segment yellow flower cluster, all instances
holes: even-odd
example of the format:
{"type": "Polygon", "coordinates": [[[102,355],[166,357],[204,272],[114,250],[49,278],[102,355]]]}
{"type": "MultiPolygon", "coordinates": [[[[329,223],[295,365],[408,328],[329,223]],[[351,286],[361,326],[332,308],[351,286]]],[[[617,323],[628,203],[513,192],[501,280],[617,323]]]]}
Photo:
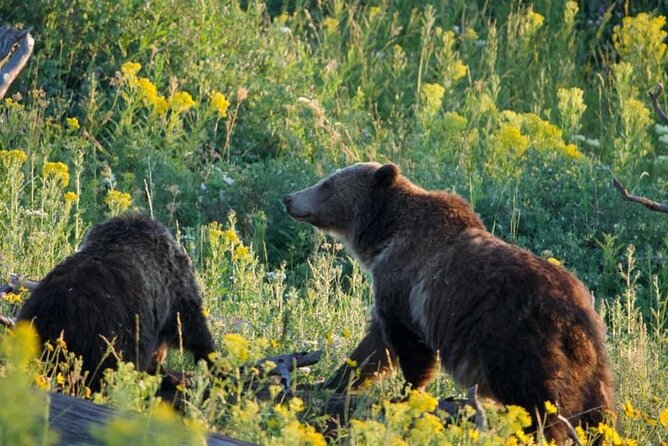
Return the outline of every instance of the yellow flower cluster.
{"type": "Polygon", "coordinates": [[[48,181],[49,179],[53,179],[57,181],[61,187],[65,187],[69,182],[69,171],[67,165],[61,162],[46,162],[43,168],[43,176],[45,181],[48,181]]]}
{"type": "Polygon", "coordinates": [[[525,16],[526,30],[527,34],[532,35],[542,27],[544,23],[544,16],[530,9],[525,16]]]}
{"type": "Polygon", "coordinates": [[[109,190],[104,200],[108,207],[116,213],[128,209],[130,206],[132,201],[131,194],[113,189],[109,190]]]}
{"type": "Polygon", "coordinates": [[[420,93],[424,102],[424,106],[423,107],[427,115],[433,115],[440,109],[443,97],[445,92],[445,88],[439,84],[433,83],[424,83],[421,87],[421,91],[420,93]]]}
{"type": "Polygon", "coordinates": [[[220,92],[214,91],[211,95],[210,103],[217,112],[219,118],[225,118],[227,115],[227,111],[230,104],[229,100],[228,100],[224,94],[220,92]]]}
{"type": "Polygon", "coordinates": [[[446,112],[444,115],[444,123],[446,130],[450,133],[457,133],[465,129],[468,123],[467,119],[459,114],[455,112],[446,112]]]}
{"type": "Polygon", "coordinates": [[[251,359],[250,342],[240,335],[235,333],[230,333],[223,336],[224,343],[229,354],[234,363],[238,363],[238,364],[247,362],[251,359]]]}
{"type": "Polygon", "coordinates": [[[512,153],[520,157],[525,151],[529,145],[530,141],[528,137],[522,134],[520,128],[511,124],[504,124],[494,134],[492,137],[493,147],[502,153],[512,153]]]}
{"type": "Polygon", "coordinates": [[[0,161],[3,165],[8,166],[14,166],[18,167],[22,165],[26,161],[28,157],[26,153],[20,150],[0,150],[0,161]]]}
{"type": "Polygon", "coordinates": [[[9,303],[12,304],[19,304],[23,303],[23,298],[21,294],[15,293],[10,292],[5,295],[4,300],[9,303]]]}
{"type": "Polygon", "coordinates": [[[70,117],[66,118],[66,123],[69,129],[76,130],[80,128],[80,124],[79,123],[78,118],[74,117],[70,117]]]}
{"type": "Polygon", "coordinates": [[[79,197],[78,196],[78,195],[74,192],[69,191],[64,194],[64,198],[65,202],[69,203],[77,201],[79,197]]]}
{"type": "Polygon", "coordinates": [[[579,7],[577,1],[570,0],[566,2],[564,9],[564,23],[568,28],[572,28],[574,25],[576,16],[579,11],[579,7]]]}
{"type": "Polygon", "coordinates": [[[158,115],[164,115],[167,111],[169,107],[169,103],[165,97],[158,94],[157,88],[148,78],[142,77],[136,77],[141,68],[141,64],[134,62],[126,62],[121,67],[121,71],[127,83],[130,87],[138,90],[140,96],[146,103],[150,104],[158,115]]]}
{"type": "Polygon", "coordinates": [[[628,16],[623,18],[622,25],[615,26],[613,32],[613,42],[616,50],[623,59],[627,58],[636,58],[640,60],[661,60],[666,54],[668,46],[664,42],[668,34],[663,29],[666,24],[666,19],[663,15],[654,17],[647,13],[643,12],[633,17],[628,16]]]}
{"type": "Polygon", "coordinates": [[[583,155],[574,144],[566,144],[563,139],[563,131],[556,126],[532,113],[521,114],[507,110],[501,113],[502,122],[505,121],[495,133],[492,138],[494,147],[502,153],[514,153],[517,157],[522,156],[529,146],[542,151],[558,153],[572,159],[581,159],[583,155]]]}
{"type": "Polygon", "coordinates": [[[232,253],[232,257],[233,261],[238,262],[246,262],[251,259],[250,249],[246,246],[240,243],[234,249],[232,253]]]}
{"type": "Polygon", "coordinates": [[[130,78],[135,77],[137,73],[142,69],[141,64],[134,62],[129,61],[124,63],[121,67],[121,72],[126,78],[130,78]]]}
{"type": "Polygon", "coordinates": [[[169,101],[169,106],[174,112],[178,113],[182,113],[193,107],[196,104],[192,97],[188,92],[182,91],[178,91],[173,93],[169,101]]]}
{"type": "Polygon", "coordinates": [[[322,22],[322,27],[325,31],[328,34],[332,34],[336,32],[338,28],[340,22],[336,19],[331,17],[326,17],[322,22]]]}
{"type": "Polygon", "coordinates": [[[557,92],[558,104],[558,110],[561,117],[565,124],[562,124],[566,130],[575,129],[586,109],[586,104],[584,103],[583,90],[575,87],[573,88],[559,88],[557,92]]]}

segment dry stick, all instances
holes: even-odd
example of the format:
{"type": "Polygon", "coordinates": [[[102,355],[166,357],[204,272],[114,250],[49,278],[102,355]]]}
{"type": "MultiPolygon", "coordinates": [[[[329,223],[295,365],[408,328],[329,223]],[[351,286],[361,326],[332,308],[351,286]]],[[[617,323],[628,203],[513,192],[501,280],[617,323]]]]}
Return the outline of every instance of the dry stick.
{"type": "MultiPolygon", "coordinates": [[[[612,181],[613,186],[617,189],[624,200],[638,203],[654,211],[665,213],[668,213],[668,204],[665,204],[653,201],[645,197],[630,194],[623,184],[614,177],[612,181]]],[[[663,123],[668,125],[668,116],[661,107],[658,102],[658,98],[663,92],[663,87],[662,83],[657,83],[655,90],[650,90],[648,93],[652,101],[653,107],[655,112],[663,123]]]]}
{"type": "Polygon", "coordinates": [[[624,200],[639,203],[648,208],[654,211],[668,213],[668,204],[659,203],[651,200],[647,198],[630,194],[620,181],[615,178],[613,178],[612,182],[613,186],[617,189],[624,200]]]}
{"type": "Polygon", "coordinates": [[[648,93],[652,101],[653,107],[655,112],[663,122],[663,123],[668,125],[668,117],[664,111],[663,111],[658,102],[658,98],[661,94],[664,88],[662,83],[657,83],[655,91],[650,90],[648,93]]]}
{"type": "Polygon", "coordinates": [[[34,45],[34,40],[30,34],[31,29],[23,30],[18,30],[9,26],[2,26],[0,29],[0,61],[8,56],[6,63],[0,67],[0,99],[4,98],[10,86],[17,77],[26,64],[32,53],[34,45]],[[18,46],[12,55],[10,55],[11,51],[18,42],[18,46]]]}

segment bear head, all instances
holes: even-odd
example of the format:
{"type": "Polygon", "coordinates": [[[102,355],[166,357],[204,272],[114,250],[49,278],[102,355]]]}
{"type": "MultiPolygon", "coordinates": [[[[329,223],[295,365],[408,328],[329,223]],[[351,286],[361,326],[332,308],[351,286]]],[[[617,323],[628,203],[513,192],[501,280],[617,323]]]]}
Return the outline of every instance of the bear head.
{"type": "Polygon", "coordinates": [[[370,201],[379,196],[397,182],[400,176],[399,168],[394,164],[388,164],[382,165],[375,162],[355,164],[337,171],[310,187],[284,196],[283,202],[290,216],[296,220],[308,223],[320,229],[341,237],[346,238],[354,232],[355,226],[369,209],[370,201]]]}

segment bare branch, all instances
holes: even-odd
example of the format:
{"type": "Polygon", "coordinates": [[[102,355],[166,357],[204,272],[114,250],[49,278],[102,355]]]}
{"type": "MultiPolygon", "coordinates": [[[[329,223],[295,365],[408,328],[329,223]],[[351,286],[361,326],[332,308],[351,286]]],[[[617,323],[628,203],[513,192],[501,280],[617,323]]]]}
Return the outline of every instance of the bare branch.
{"type": "Polygon", "coordinates": [[[31,29],[25,30],[18,30],[9,26],[0,27],[0,61],[8,57],[7,61],[0,68],[0,100],[4,97],[9,88],[26,64],[32,53],[34,45],[34,40],[30,34],[31,29]],[[16,46],[17,47],[12,54],[12,49],[16,46]]]}
{"type": "Polygon", "coordinates": [[[654,211],[668,213],[668,204],[666,204],[655,202],[647,198],[630,194],[624,186],[617,179],[613,178],[612,182],[613,186],[617,189],[624,200],[639,203],[648,208],[654,211]]]}
{"type": "Polygon", "coordinates": [[[650,90],[648,93],[652,101],[653,107],[655,112],[659,117],[664,124],[668,125],[668,117],[664,111],[663,111],[658,102],[658,98],[662,93],[664,88],[662,83],[657,83],[655,90],[650,90]]]}

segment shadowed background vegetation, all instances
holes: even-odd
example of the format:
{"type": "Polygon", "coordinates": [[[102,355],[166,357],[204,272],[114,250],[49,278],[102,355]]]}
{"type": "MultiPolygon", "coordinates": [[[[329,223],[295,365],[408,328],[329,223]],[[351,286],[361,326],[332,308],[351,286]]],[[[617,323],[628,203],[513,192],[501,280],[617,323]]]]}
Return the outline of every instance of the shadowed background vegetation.
{"type": "MultiPolygon", "coordinates": [[[[201,275],[207,307],[221,350],[246,359],[247,339],[258,341],[258,355],[324,347],[327,355],[304,381],[320,380],[342,361],[362,335],[371,300],[368,279],[338,244],[289,219],[280,204],[281,195],[303,187],[335,169],[357,161],[394,161],[411,180],[425,187],[453,190],[471,201],[490,231],[565,266],[589,285],[610,329],[610,353],[617,378],[622,436],[637,438],[640,444],[668,439],[666,336],[668,309],[668,217],[622,201],[609,182],[615,175],[633,192],[661,200],[668,196],[668,129],[653,114],[647,92],[666,77],[666,3],[654,2],[477,1],[298,1],[286,2],[86,0],[28,2],[11,0],[0,3],[1,21],[34,29],[35,53],[0,108],[0,275],[18,272],[38,279],[76,248],[87,227],[127,208],[144,209],[172,228],[192,256],[201,275]]],[[[256,403],[252,394],[233,401],[223,385],[217,408],[194,393],[189,417],[234,436],[264,443],[288,438],[288,426],[316,442],[301,422],[319,426],[317,400],[292,409],[279,424],[275,406],[256,403]]],[[[375,431],[363,423],[332,441],[377,445],[395,438],[422,444],[403,424],[366,407],[357,418],[379,420],[375,431]]],[[[126,395],[140,378],[122,369],[97,401],[127,401],[118,407],[155,411],[150,393],[126,395]]],[[[86,396],[85,386],[61,369],[37,365],[35,384],[86,396]]],[[[448,430],[437,431],[462,444],[478,444],[488,437],[448,430]]],[[[450,396],[460,391],[443,375],[430,391],[436,396],[450,396]]],[[[397,393],[399,381],[391,380],[370,391],[377,401],[397,393]]],[[[24,295],[12,295],[0,305],[3,314],[14,315],[24,295]]],[[[521,437],[495,423],[498,442],[521,437]]],[[[191,366],[178,354],[170,355],[170,367],[191,366]]]]}

